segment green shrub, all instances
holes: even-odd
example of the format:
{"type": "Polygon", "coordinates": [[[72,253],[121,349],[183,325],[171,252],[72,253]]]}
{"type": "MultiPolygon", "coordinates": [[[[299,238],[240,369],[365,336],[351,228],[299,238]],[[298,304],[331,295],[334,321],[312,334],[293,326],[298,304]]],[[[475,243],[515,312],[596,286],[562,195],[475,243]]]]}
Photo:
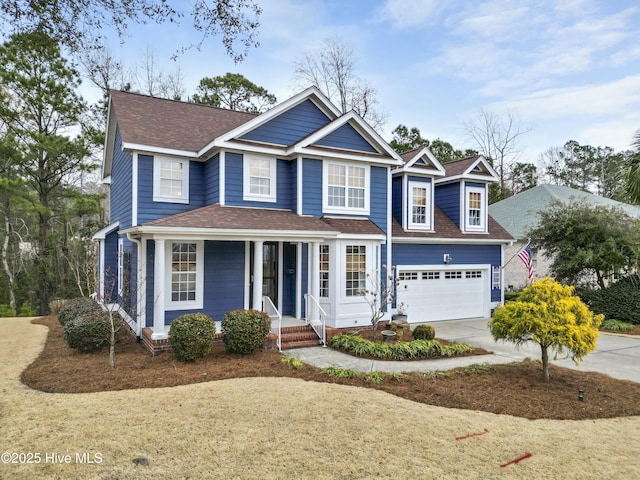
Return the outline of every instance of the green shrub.
{"type": "MultiPolygon", "coordinates": [[[[64,338],[70,348],[83,352],[92,352],[101,350],[109,345],[111,332],[111,326],[108,312],[100,310],[98,311],[93,311],[69,320],[64,325],[64,338]]],[[[114,320],[117,321],[116,328],[118,332],[122,321],[119,315],[114,313],[114,320]]]]}
{"type": "Polygon", "coordinates": [[[18,312],[18,317],[30,317],[35,316],[35,312],[31,307],[29,302],[28,301],[24,301],[20,307],[20,308],[18,312]]]}
{"type": "Polygon", "coordinates": [[[223,319],[222,324],[223,342],[227,351],[231,353],[246,354],[250,354],[263,345],[266,340],[271,328],[271,322],[268,315],[264,312],[253,310],[238,309],[226,313],[223,319]]]}
{"type": "Polygon", "coordinates": [[[63,299],[54,299],[56,300],[51,300],[49,304],[49,309],[50,313],[55,315],[59,314],[62,309],[66,306],[67,300],[63,299]]]}
{"type": "Polygon", "coordinates": [[[629,323],[620,321],[616,319],[607,319],[602,322],[601,327],[602,329],[614,331],[623,331],[632,330],[634,327],[634,325],[629,323]]]}
{"type": "Polygon", "coordinates": [[[359,375],[357,371],[350,369],[345,369],[332,366],[324,368],[319,372],[332,377],[339,378],[357,378],[359,375]]]}
{"type": "Polygon", "coordinates": [[[431,325],[426,325],[422,324],[416,326],[413,331],[413,338],[417,340],[433,340],[435,337],[435,328],[431,325]]]}
{"type": "Polygon", "coordinates": [[[580,289],[577,293],[585,304],[596,314],[603,314],[607,318],[617,319],[623,322],[634,324],[640,324],[640,275],[634,275],[623,278],[604,289],[595,290],[589,289],[580,289]]]}
{"type": "Polygon", "coordinates": [[[376,371],[371,371],[373,372],[368,372],[364,374],[364,377],[365,381],[376,384],[380,384],[384,382],[384,375],[376,371]]]}
{"type": "Polygon", "coordinates": [[[10,307],[9,305],[5,304],[0,304],[0,317],[15,317],[15,310],[10,307]]]}
{"type": "Polygon", "coordinates": [[[64,307],[60,311],[58,315],[58,320],[63,326],[70,321],[79,317],[83,317],[92,314],[102,312],[102,309],[98,303],[91,298],[83,297],[79,297],[67,301],[64,307]]]}
{"type": "Polygon", "coordinates": [[[505,290],[504,295],[504,299],[505,303],[513,301],[517,301],[520,294],[521,294],[521,290],[517,291],[513,290],[505,290]]]}
{"type": "Polygon", "coordinates": [[[444,356],[448,357],[460,355],[473,351],[474,347],[468,344],[456,342],[446,345],[442,345],[436,340],[415,340],[411,342],[383,343],[378,343],[357,336],[342,334],[332,336],[330,343],[331,347],[339,350],[346,351],[359,356],[367,355],[376,358],[384,359],[403,360],[415,358],[424,358],[444,356]]]}
{"type": "Polygon", "coordinates": [[[216,328],[214,320],[209,316],[203,313],[195,313],[181,315],[172,322],[169,331],[169,341],[172,347],[174,357],[180,361],[187,362],[191,362],[199,358],[205,357],[210,351],[213,344],[216,328]]]}
{"type": "Polygon", "coordinates": [[[301,369],[304,367],[304,363],[299,358],[295,357],[282,356],[280,360],[283,363],[294,369],[301,369]]]}

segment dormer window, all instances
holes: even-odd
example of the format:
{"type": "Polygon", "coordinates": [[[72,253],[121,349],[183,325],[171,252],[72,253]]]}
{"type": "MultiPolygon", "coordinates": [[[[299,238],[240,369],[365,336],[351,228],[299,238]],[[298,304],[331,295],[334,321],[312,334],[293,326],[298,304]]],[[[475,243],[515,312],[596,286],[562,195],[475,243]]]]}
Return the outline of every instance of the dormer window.
{"type": "Polygon", "coordinates": [[[409,206],[408,225],[409,229],[431,229],[431,183],[423,182],[410,181],[408,184],[409,197],[408,202],[409,206]]]}
{"type": "Polygon", "coordinates": [[[486,189],[479,187],[470,187],[466,187],[465,211],[465,227],[467,231],[482,232],[486,231],[486,218],[487,214],[486,199],[486,189]]]}
{"type": "Polygon", "coordinates": [[[243,199],[249,201],[276,202],[276,190],[277,160],[273,158],[249,155],[245,155],[243,164],[244,178],[243,199]]]}
{"type": "Polygon", "coordinates": [[[188,203],[189,197],[189,161],[175,159],[159,156],[154,156],[154,172],[153,195],[154,201],[158,202],[181,203],[188,203]]]}

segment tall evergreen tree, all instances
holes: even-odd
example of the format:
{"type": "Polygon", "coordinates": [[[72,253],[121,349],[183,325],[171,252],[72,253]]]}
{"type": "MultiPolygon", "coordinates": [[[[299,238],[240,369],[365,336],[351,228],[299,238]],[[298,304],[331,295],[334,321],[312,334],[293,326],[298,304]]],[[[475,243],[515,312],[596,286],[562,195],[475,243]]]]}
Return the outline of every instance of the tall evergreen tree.
{"type": "Polygon", "coordinates": [[[79,82],[77,73],[62,56],[58,45],[46,34],[40,31],[12,35],[9,40],[0,46],[0,119],[17,141],[17,153],[14,167],[17,175],[25,181],[28,188],[35,195],[27,197],[31,202],[38,219],[36,267],[36,279],[38,292],[39,314],[47,313],[50,293],[54,289],[55,275],[54,268],[55,248],[51,238],[52,228],[52,219],[56,203],[63,194],[65,177],[82,166],[85,158],[89,152],[84,138],[78,128],[82,116],[86,108],[84,101],[76,93],[79,82]]]}

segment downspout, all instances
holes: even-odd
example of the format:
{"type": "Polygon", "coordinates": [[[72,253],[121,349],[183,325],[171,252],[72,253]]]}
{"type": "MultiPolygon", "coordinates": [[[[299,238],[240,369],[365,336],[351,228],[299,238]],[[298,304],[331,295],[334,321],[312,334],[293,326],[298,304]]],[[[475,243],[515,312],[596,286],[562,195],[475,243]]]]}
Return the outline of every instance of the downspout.
{"type": "Polygon", "coordinates": [[[128,240],[136,244],[138,250],[136,270],[137,270],[136,287],[136,321],[136,335],[139,343],[142,337],[141,335],[142,327],[141,323],[142,317],[142,312],[141,308],[142,302],[142,298],[144,294],[144,284],[141,289],[142,277],[142,258],[143,254],[142,250],[142,240],[135,238],[129,233],[126,234],[128,240]]]}

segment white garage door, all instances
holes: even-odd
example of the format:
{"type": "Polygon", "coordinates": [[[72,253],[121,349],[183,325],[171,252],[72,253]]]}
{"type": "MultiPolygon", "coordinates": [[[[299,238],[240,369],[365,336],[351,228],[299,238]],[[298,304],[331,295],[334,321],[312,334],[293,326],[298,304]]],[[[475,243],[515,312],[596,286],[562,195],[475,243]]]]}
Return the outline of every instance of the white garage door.
{"type": "Polygon", "coordinates": [[[409,270],[405,269],[398,272],[399,283],[397,294],[397,302],[402,302],[407,305],[408,321],[413,323],[453,319],[473,318],[484,316],[485,289],[487,272],[483,270],[464,269],[456,270],[409,270]]]}

